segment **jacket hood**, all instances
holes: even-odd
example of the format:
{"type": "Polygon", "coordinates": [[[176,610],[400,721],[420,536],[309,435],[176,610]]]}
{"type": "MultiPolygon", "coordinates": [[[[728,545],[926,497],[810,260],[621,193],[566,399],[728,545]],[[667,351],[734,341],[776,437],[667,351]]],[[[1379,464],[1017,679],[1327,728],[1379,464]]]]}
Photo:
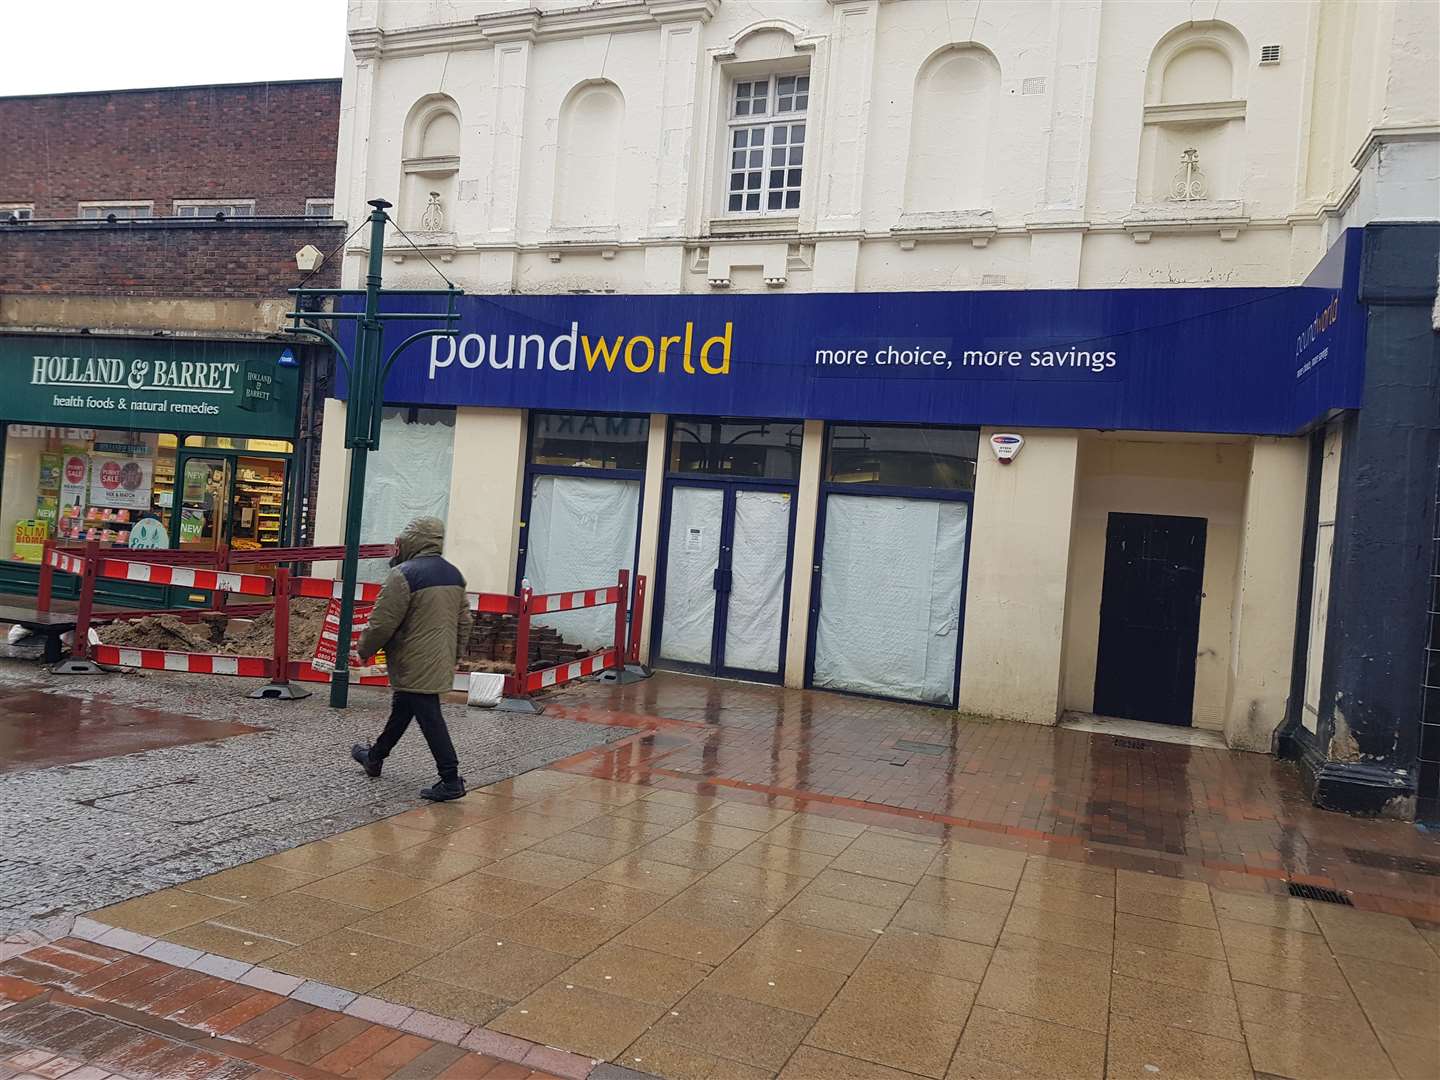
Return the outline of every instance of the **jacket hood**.
{"type": "Polygon", "coordinates": [[[393,566],[423,555],[441,555],[443,547],[445,525],[441,520],[431,515],[414,519],[405,527],[396,540],[397,551],[391,562],[393,566]]]}

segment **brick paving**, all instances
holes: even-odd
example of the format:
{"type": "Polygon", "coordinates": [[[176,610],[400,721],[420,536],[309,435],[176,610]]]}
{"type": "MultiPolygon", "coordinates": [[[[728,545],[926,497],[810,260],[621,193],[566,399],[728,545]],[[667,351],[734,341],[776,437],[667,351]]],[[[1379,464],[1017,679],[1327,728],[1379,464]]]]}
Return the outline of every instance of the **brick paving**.
{"type": "Polygon", "coordinates": [[[291,1000],[209,976],[194,977],[186,994],[177,998],[164,988],[168,978],[185,973],[163,964],[150,965],[138,985],[129,954],[75,938],[65,938],[6,962],[0,981],[0,1080],[282,1080],[332,1080],[339,1077],[377,1080],[561,1080],[551,1073],[291,1000]]]}

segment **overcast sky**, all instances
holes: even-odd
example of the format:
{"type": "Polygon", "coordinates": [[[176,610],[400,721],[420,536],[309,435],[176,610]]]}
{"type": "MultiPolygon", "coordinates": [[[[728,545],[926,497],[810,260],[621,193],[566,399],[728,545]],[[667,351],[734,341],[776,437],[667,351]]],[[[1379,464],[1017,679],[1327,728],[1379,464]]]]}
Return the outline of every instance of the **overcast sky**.
{"type": "Polygon", "coordinates": [[[346,0],[10,0],[7,24],[12,31],[0,69],[0,95],[11,95],[331,77],[342,75],[346,0]],[[33,18],[46,29],[25,33],[19,25],[33,18]]]}

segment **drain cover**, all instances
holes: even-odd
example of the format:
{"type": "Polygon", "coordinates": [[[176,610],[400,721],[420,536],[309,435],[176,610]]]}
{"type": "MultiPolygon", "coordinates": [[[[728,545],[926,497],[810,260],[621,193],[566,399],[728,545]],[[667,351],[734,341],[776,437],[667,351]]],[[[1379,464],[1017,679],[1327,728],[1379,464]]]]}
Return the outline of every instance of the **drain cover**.
{"type": "Polygon", "coordinates": [[[932,756],[941,756],[948,752],[948,747],[942,744],[904,740],[897,740],[894,745],[897,750],[932,756]]]}
{"type": "Polygon", "coordinates": [[[194,825],[211,819],[265,806],[273,800],[263,794],[246,794],[209,784],[195,784],[182,781],[153,788],[96,799],[91,805],[98,809],[181,825],[194,825]]]}
{"type": "Polygon", "coordinates": [[[1145,750],[1148,744],[1144,740],[1115,736],[1114,735],[1113,740],[1114,745],[1124,749],[1141,750],[1145,750]]]}
{"type": "Polygon", "coordinates": [[[1287,882],[1287,887],[1291,896],[1306,899],[1346,906],[1355,906],[1349,896],[1332,889],[1293,882],[1287,882]]]}

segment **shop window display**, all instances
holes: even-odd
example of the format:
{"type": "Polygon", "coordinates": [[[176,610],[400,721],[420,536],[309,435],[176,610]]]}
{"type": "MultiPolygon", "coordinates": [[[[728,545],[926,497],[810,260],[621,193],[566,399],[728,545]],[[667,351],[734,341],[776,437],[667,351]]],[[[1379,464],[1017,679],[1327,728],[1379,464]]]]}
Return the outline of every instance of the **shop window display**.
{"type": "Polygon", "coordinates": [[[4,531],[5,556],[16,561],[39,563],[43,541],[53,538],[74,541],[94,540],[115,547],[130,547],[137,525],[146,521],[135,546],[169,546],[164,520],[174,473],[175,437],[147,433],[16,424],[7,428],[3,495],[0,499],[0,526],[4,531]],[[157,534],[167,542],[157,544],[157,534]]]}
{"type": "Polygon", "coordinates": [[[115,548],[158,549],[176,547],[212,550],[222,542],[237,550],[256,550],[283,545],[289,442],[209,436],[180,437],[175,434],[12,424],[6,428],[4,477],[0,492],[1,554],[10,561],[39,563],[44,540],[95,541],[115,548]]]}

